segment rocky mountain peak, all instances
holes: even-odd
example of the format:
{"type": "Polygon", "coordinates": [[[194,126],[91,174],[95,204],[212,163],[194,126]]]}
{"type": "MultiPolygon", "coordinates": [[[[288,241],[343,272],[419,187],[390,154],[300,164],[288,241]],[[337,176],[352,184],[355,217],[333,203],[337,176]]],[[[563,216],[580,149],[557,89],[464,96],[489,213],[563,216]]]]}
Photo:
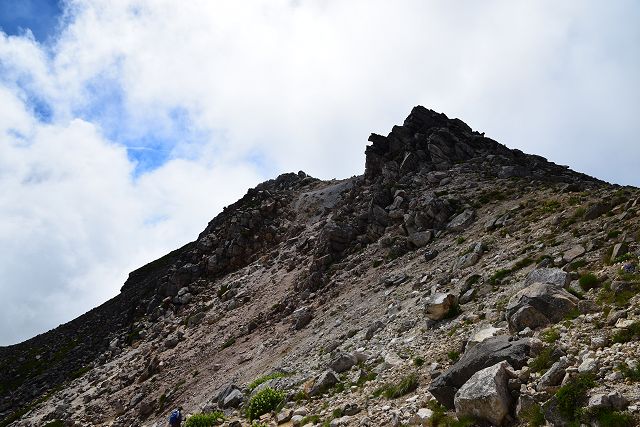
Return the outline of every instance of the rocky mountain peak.
{"type": "Polygon", "coordinates": [[[516,427],[547,424],[632,427],[640,421],[640,229],[640,189],[611,185],[535,156],[511,149],[473,130],[462,121],[416,106],[401,126],[395,126],[387,136],[370,136],[364,176],[322,182],[302,172],[285,174],[256,186],[210,221],[196,240],[132,272],[118,296],[75,320],[17,345],[0,348],[0,426],[155,427],[165,424],[171,409],[183,405],[189,425],[261,426],[307,426],[494,425],[516,427]]]}

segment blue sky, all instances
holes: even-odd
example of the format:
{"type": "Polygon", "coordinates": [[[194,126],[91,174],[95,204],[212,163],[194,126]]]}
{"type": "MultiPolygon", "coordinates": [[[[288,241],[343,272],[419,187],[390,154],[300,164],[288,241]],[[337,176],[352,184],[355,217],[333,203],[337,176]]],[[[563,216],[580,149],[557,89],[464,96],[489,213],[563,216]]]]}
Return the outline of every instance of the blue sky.
{"type": "Polygon", "coordinates": [[[38,41],[45,42],[51,37],[55,37],[59,19],[62,14],[63,8],[62,2],[57,0],[0,0],[0,26],[5,33],[9,35],[21,35],[27,29],[31,30],[34,36],[38,41]]]}
{"type": "Polygon", "coordinates": [[[422,105],[458,118],[502,143],[611,182],[639,185],[640,77],[640,3],[630,0],[605,3],[589,0],[517,2],[502,0],[444,2],[433,0],[335,0],[293,3],[289,0],[257,0],[249,5],[231,1],[79,0],[0,0],[0,247],[0,300],[5,301],[0,323],[16,325],[10,330],[0,330],[0,345],[17,342],[69,320],[117,294],[130,271],[195,238],[209,220],[253,186],[280,173],[301,170],[320,178],[343,178],[363,173],[366,141],[371,132],[385,134],[402,122],[414,105],[422,105]]]}

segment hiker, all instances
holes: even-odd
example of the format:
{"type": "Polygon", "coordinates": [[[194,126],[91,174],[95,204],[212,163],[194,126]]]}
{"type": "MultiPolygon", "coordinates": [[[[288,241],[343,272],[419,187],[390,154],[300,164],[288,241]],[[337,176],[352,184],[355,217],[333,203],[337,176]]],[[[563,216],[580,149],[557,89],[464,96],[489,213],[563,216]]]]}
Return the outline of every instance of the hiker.
{"type": "Polygon", "coordinates": [[[169,420],[169,426],[172,427],[180,427],[182,422],[182,408],[180,405],[179,407],[173,410],[170,415],[169,420]]]}

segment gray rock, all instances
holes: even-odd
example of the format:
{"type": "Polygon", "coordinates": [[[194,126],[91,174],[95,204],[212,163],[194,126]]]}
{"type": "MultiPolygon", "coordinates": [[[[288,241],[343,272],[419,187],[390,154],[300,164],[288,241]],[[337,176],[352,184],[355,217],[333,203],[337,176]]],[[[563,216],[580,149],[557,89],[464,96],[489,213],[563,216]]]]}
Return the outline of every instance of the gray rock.
{"type": "Polygon", "coordinates": [[[507,369],[512,368],[505,360],[494,365],[481,370],[477,372],[459,389],[455,395],[454,402],[457,417],[471,417],[487,421],[496,426],[502,425],[509,412],[511,403],[511,397],[507,387],[509,376],[507,369]]]}
{"type": "Polygon", "coordinates": [[[598,367],[598,363],[597,359],[591,358],[586,358],[578,367],[578,372],[583,373],[592,372],[596,371],[597,367],[598,367]]]}
{"type": "Polygon", "coordinates": [[[602,215],[610,210],[610,205],[605,202],[599,202],[589,207],[586,211],[584,215],[584,220],[592,220],[602,215]]]}
{"type": "Polygon", "coordinates": [[[532,348],[531,340],[529,338],[510,341],[508,336],[497,336],[484,341],[467,350],[457,362],[433,381],[429,387],[431,394],[442,404],[450,409],[454,409],[454,396],[457,391],[474,373],[503,361],[507,361],[514,369],[519,369],[525,366],[530,356],[532,348]]]}
{"type": "Polygon", "coordinates": [[[552,284],[560,287],[564,287],[570,283],[570,274],[558,268],[537,268],[530,272],[525,280],[525,286],[528,286],[534,283],[552,284]]]}
{"type": "Polygon", "coordinates": [[[243,396],[241,390],[236,385],[232,384],[228,384],[220,391],[216,399],[218,406],[222,409],[239,406],[242,402],[243,396]]]}
{"type": "Polygon", "coordinates": [[[310,323],[313,317],[312,310],[308,307],[301,307],[293,312],[293,323],[294,329],[298,330],[302,329],[310,323]]]}
{"type": "Polygon", "coordinates": [[[558,361],[553,364],[545,374],[539,379],[537,387],[537,391],[543,391],[550,387],[554,387],[560,385],[565,375],[566,370],[569,365],[568,359],[565,357],[561,357],[558,361]]]}
{"type": "Polygon", "coordinates": [[[434,249],[435,250],[431,250],[424,253],[424,258],[427,262],[432,260],[436,258],[439,252],[438,251],[434,249]]]}
{"type": "Polygon", "coordinates": [[[566,314],[577,307],[578,299],[574,296],[563,289],[555,285],[540,283],[535,283],[516,293],[510,300],[506,308],[506,316],[511,330],[515,331],[519,331],[527,327],[534,329],[558,322],[564,318],[566,314]]]}
{"type": "Polygon", "coordinates": [[[479,261],[482,256],[484,252],[484,246],[480,243],[471,246],[470,251],[462,256],[458,259],[454,268],[456,270],[470,267],[474,265],[479,261]]]}
{"type": "Polygon", "coordinates": [[[330,388],[337,384],[338,384],[339,380],[335,372],[331,370],[326,370],[315,379],[314,383],[309,392],[309,396],[313,397],[322,394],[330,388]]]}
{"type": "Polygon", "coordinates": [[[331,369],[337,373],[341,373],[349,370],[352,366],[356,365],[358,361],[356,357],[353,354],[341,353],[330,362],[329,367],[331,369]]]}
{"type": "Polygon", "coordinates": [[[585,253],[585,249],[583,246],[579,245],[575,245],[563,254],[563,260],[567,263],[571,262],[572,261],[576,258],[584,254],[585,253]]]}
{"type": "Polygon", "coordinates": [[[456,231],[460,231],[462,230],[472,223],[475,218],[475,211],[470,209],[466,209],[461,213],[456,216],[451,220],[447,226],[448,229],[456,231]]]}
{"type": "Polygon", "coordinates": [[[612,261],[628,252],[628,246],[625,242],[621,242],[614,245],[612,251],[610,259],[612,261]]]}
{"type": "Polygon", "coordinates": [[[375,334],[375,333],[383,328],[384,328],[384,324],[381,320],[377,320],[372,324],[368,327],[366,332],[365,337],[366,340],[370,340],[375,334]]]}
{"type": "Polygon", "coordinates": [[[496,328],[490,325],[482,328],[478,330],[470,336],[466,344],[466,349],[469,349],[478,344],[486,340],[495,336],[504,331],[504,329],[500,328],[496,328]]]}
{"type": "Polygon", "coordinates": [[[427,245],[432,239],[433,235],[431,231],[419,231],[421,232],[416,232],[409,235],[409,241],[415,246],[419,248],[427,245]]]}
{"type": "Polygon", "coordinates": [[[437,293],[427,298],[425,305],[426,315],[430,320],[439,320],[448,316],[451,310],[457,303],[457,296],[451,293],[437,293]]]}

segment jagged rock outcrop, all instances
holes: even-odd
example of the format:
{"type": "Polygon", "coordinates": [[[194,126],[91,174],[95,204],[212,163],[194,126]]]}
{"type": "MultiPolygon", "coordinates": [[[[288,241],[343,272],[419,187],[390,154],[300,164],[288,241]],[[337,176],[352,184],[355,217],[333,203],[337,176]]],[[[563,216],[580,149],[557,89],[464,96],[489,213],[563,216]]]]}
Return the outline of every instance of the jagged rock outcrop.
{"type": "MultiPolygon", "coordinates": [[[[619,419],[640,413],[640,396],[633,380],[640,358],[640,267],[640,189],[612,186],[539,157],[512,150],[473,130],[461,121],[417,106],[401,126],[395,126],[388,136],[371,135],[363,176],[321,182],[301,172],[285,174],[257,186],[211,221],[195,241],[131,273],[117,297],[68,324],[18,345],[0,349],[0,420],[21,427],[56,421],[75,426],[106,425],[117,427],[162,424],[173,407],[184,406],[186,414],[224,410],[227,425],[250,426],[246,410],[257,395],[269,395],[283,410],[261,414],[259,421],[372,426],[440,423],[451,424],[456,416],[471,415],[476,421],[522,426],[529,412],[550,422],[559,419],[556,401],[559,388],[584,375],[596,379],[578,400],[596,411],[610,410],[619,419]],[[512,367],[505,382],[499,367],[506,363],[512,367]],[[492,408],[497,417],[475,409],[492,408]]],[[[588,417],[597,413],[578,411],[564,418],[588,417]]]]}

